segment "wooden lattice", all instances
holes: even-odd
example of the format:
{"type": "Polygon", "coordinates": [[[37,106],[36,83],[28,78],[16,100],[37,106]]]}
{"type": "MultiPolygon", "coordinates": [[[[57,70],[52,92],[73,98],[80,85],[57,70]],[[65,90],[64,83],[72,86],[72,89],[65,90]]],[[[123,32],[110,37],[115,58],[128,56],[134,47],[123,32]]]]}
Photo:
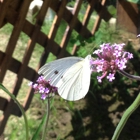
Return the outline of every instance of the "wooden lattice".
{"type": "MultiPolygon", "coordinates": [[[[66,48],[72,32],[74,30],[83,37],[86,38],[92,36],[99,27],[101,19],[108,21],[111,16],[106,9],[105,4],[105,0],[100,1],[96,0],[88,0],[87,8],[82,22],[79,21],[77,17],[83,0],[76,0],[73,11],[72,12],[67,9],[66,6],[68,2],[67,0],[44,0],[41,8],[37,16],[35,24],[33,24],[26,19],[26,17],[31,1],[32,0],[0,0],[0,27],[2,28],[5,24],[9,23],[13,25],[13,29],[10,38],[6,47],[6,51],[4,52],[0,51],[0,82],[3,82],[5,75],[7,70],[9,70],[16,74],[16,78],[14,86],[11,92],[16,96],[17,96],[24,77],[25,78],[33,82],[38,76],[37,72],[40,66],[42,66],[46,61],[50,52],[54,54],[58,58],[68,56],[74,54],[76,50],[76,46],[73,47],[73,51],[71,54],[65,50],[66,48]],[[23,59],[21,62],[12,57],[12,55],[14,52],[19,36],[21,32],[24,32],[30,39],[28,42],[23,59]],[[37,67],[33,69],[33,68],[29,67],[28,64],[34,49],[36,43],[40,44],[44,49],[44,51],[40,57],[40,61],[37,67]],[[48,8],[51,8],[56,14],[53,21],[50,31],[48,35],[42,32],[41,29],[48,8]],[[55,37],[61,21],[63,19],[67,24],[67,26],[60,44],[55,43],[55,37]],[[98,14],[96,21],[91,30],[88,30],[87,26],[91,15],[94,10],[96,10],[98,14]]],[[[10,114],[13,114],[17,116],[21,116],[21,113],[17,106],[11,99],[7,99],[0,97],[0,110],[4,111],[0,119],[0,134],[2,134],[5,126],[10,114]]],[[[28,93],[27,93],[25,102],[23,104],[24,109],[27,110],[31,102],[33,95],[32,89],[29,89],[28,93]]]]}
{"type": "Polygon", "coordinates": [[[133,33],[137,35],[138,34],[140,33],[140,18],[139,5],[135,3],[129,2],[125,0],[118,0],[117,3],[117,27],[121,29],[125,29],[125,30],[133,33]]]}

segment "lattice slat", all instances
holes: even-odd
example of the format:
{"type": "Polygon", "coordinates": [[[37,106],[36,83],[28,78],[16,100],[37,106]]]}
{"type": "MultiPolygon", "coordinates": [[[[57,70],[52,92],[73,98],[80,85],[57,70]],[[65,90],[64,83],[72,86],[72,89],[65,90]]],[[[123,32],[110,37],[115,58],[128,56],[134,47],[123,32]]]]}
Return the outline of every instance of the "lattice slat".
{"type": "Polygon", "coordinates": [[[0,14],[1,12],[0,21],[0,27],[2,27],[4,23],[5,14],[6,14],[9,3],[11,3],[11,0],[6,0],[4,1],[0,1],[0,14]]]}
{"type": "Polygon", "coordinates": [[[18,16],[16,20],[17,21],[14,26],[14,29],[13,30],[7,46],[6,48],[6,52],[5,52],[6,54],[4,59],[1,65],[1,69],[0,82],[2,82],[5,75],[6,71],[11,59],[13,53],[17,42],[19,36],[21,31],[24,24],[24,20],[26,17],[27,11],[28,13],[28,8],[30,4],[30,0],[28,1],[24,1],[18,16]]]}
{"type": "MultiPolygon", "coordinates": [[[[26,68],[26,67],[30,59],[32,53],[35,46],[36,41],[38,37],[38,34],[40,30],[42,25],[47,11],[51,2],[52,1],[46,1],[42,4],[44,5],[42,6],[40,11],[37,17],[36,23],[34,28],[34,32],[32,34],[31,40],[30,40],[28,45],[27,48],[28,48],[26,54],[25,53],[23,64],[25,63],[26,64],[24,68],[23,66],[21,73],[18,74],[20,74],[27,69],[26,68]]],[[[30,88],[26,97],[26,99],[23,105],[25,108],[26,109],[29,105],[31,101],[32,95],[33,97],[32,89],[30,88]]],[[[38,67],[37,66],[36,70],[37,72],[40,66],[39,64],[38,67]]],[[[36,78],[37,76],[38,75],[34,75],[34,78],[36,78]]],[[[33,79],[33,80],[34,81],[36,79],[33,79]]]]}
{"type": "Polygon", "coordinates": [[[59,6],[59,10],[57,11],[57,15],[55,15],[51,28],[49,33],[48,36],[51,40],[54,40],[56,34],[59,26],[61,22],[64,12],[67,2],[67,0],[63,0],[61,5],[59,6]]]}
{"type": "Polygon", "coordinates": [[[102,18],[103,12],[103,11],[105,4],[106,0],[104,0],[101,2],[102,8],[102,9],[99,13],[96,20],[92,30],[92,34],[94,34],[98,29],[102,18]]]}
{"type": "MultiPolygon", "coordinates": [[[[9,64],[7,69],[8,69],[14,73],[18,73],[19,70],[22,64],[22,63],[15,59],[16,58],[11,58],[11,60],[9,64]]],[[[26,68],[26,72],[24,76],[25,76],[25,78],[31,81],[32,81],[33,78],[32,78],[36,72],[35,70],[27,66],[26,68]]],[[[4,53],[0,51],[0,61],[1,63],[5,55],[4,53]]]]}
{"type": "Polygon", "coordinates": [[[89,4],[88,5],[87,9],[85,13],[85,15],[83,19],[83,22],[82,22],[84,26],[87,26],[88,23],[91,15],[93,11],[93,7],[94,8],[97,1],[98,0],[93,0],[95,1],[91,0],[89,4]]]}

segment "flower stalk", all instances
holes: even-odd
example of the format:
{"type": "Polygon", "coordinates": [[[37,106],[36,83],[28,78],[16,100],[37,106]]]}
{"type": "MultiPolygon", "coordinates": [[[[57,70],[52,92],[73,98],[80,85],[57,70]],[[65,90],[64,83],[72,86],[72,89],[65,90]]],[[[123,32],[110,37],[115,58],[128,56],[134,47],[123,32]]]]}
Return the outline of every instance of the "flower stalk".
{"type": "Polygon", "coordinates": [[[11,98],[11,99],[15,100],[14,101],[18,106],[23,116],[25,124],[26,136],[26,140],[29,140],[29,134],[28,123],[26,115],[23,107],[16,98],[15,95],[11,94],[0,82],[0,89],[1,89],[7,93],[11,98]]]}
{"type": "MultiPolygon", "coordinates": [[[[111,45],[110,43],[103,44],[99,46],[101,47],[99,49],[94,51],[93,54],[97,56],[97,59],[92,59],[90,60],[91,72],[94,72],[101,73],[101,75],[96,77],[98,81],[100,84],[105,77],[107,78],[109,82],[113,82],[111,81],[115,80],[115,76],[116,72],[118,72],[124,76],[134,80],[140,80],[140,78],[139,76],[131,75],[124,71],[125,67],[126,68],[128,60],[132,59],[133,58],[133,54],[129,52],[123,50],[123,48],[125,44],[124,43],[120,44],[116,44],[116,43],[111,45]]],[[[45,140],[46,138],[46,134],[49,117],[50,109],[50,97],[52,97],[57,90],[57,87],[54,86],[50,84],[50,80],[46,81],[43,76],[41,76],[37,79],[36,83],[30,83],[30,85],[35,91],[35,93],[39,93],[41,97],[42,100],[47,100],[47,106],[45,122],[43,131],[42,140],[45,140]]],[[[140,104],[140,94],[139,94],[134,102],[125,112],[113,135],[112,140],[117,140],[121,132],[129,117],[137,108],[140,104]]]]}
{"type": "Polygon", "coordinates": [[[118,72],[123,75],[131,79],[136,80],[140,80],[140,76],[131,75],[126,72],[122,70],[119,70],[118,72]]]}
{"type": "Polygon", "coordinates": [[[140,104],[140,92],[135,100],[130,106],[124,113],[117,127],[111,140],[117,140],[120,134],[128,119],[133,112],[137,109],[140,104]]]}
{"type": "Polygon", "coordinates": [[[47,99],[47,103],[46,114],[46,118],[43,131],[42,140],[46,140],[46,136],[48,123],[49,119],[50,111],[50,99],[47,99]]]}
{"type": "Polygon", "coordinates": [[[57,91],[57,87],[54,86],[50,84],[50,80],[46,81],[43,76],[40,76],[36,81],[35,83],[31,82],[30,84],[29,82],[29,86],[31,86],[34,90],[35,92],[33,93],[38,93],[40,94],[40,98],[43,100],[47,100],[46,112],[44,127],[42,136],[42,140],[45,140],[46,138],[46,134],[48,123],[50,111],[50,98],[55,95],[53,94],[57,91]]]}

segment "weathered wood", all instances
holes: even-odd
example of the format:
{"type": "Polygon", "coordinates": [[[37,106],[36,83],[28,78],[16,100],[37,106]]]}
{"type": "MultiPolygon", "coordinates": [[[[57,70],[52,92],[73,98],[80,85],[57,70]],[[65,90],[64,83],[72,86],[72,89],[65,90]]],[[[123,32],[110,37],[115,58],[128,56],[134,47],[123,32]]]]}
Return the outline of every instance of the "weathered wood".
{"type": "MultiPolygon", "coordinates": [[[[16,58],[11,58],[11,60],[7,69],[11,71],[16,74],[17,74],[22,64],[22,63],[15,59],[16,58]]],[[[35,70],[27,66],[25,72],[25,78],[31,81],[33,80],[33,77],[36,72],[35,70]]],[[[0,61],[1,63],[3,59],[5,55],[6,54],[0,51],[0,61]]]]}
{"type": "Polygon", "coordinates": [[[82,22],[84,26],[87,26],[88,23],[91,15],[92,13],[95,9],[94,10],[95,5],[97,2],[97,0],[93,0],[95,1],[91,0],[87,7],[87,9],[84,17],[82,22]]]}
{"type": "Polygon", "coordinates": [[[5,109],[5,107],[8,102],[8,100],[4,98],[0,97],[0,110],[4,111],[5,109]]]}
{"type": "MultiPolygon", "coordinates": [[[[48,44],[47,49],[55,55],[59,55],[58,54],[61,49],[59,45],[55,42],[53,41],[55,40],[49,40],[49,46],[48,44]]],[[[48,37],[43,32],[39,31],[38,34],[38,39],[37,37],[36,43],[40,44],[41,46],[45,47],[48,41],[48,37]]],[[[33,25],[28,21],[25,19],[25,22],[22,30],[25,34],[26,33],[30,38],[34,29],[34,25],[33,25]]],[[[7,14],[7,21],[12,24],[14,25],[15,20],[14,17],[16,17],[18,13],[12,9],[10,9],[7,14]],[[11,14],[12,13],[14,14],[11,14]]],[[[66,53],[65,51],[66,55],[70,55],[67,51],[66,53]]]]}
{"type": "Polygon", "coordinates": [[[0,73],[1,71],[0,78],[0,82],[2,82],[5,75],[6,71],[11,59],[13,53],[17,42],[19,36],[21,31],[24,24],[24,23],[28,9],[30,2],[31,1],[27,1],[23,2],[23,5],[20,11],[18,17],[17,15],[16,23],[13,30],[7,46],[6,49],[5,53],[6,53],[5,57],[1,65],[1,69],[0,73]]]}
{"type": "MultiPolygon", "coordinates": [[[[89,2],[89,3],[87,7],[87,9],[84,16],[82,23],[83,27],[82,25],[81,29],[79,33],[81,34],[79,35],[84,34],[85,31],[84,28],[87,27],[88,21],[89,23],[90,17],[91,15],[94,10],[95,5],[97,2],[97,0],[93,0],[95,1],[92,0],[90,1],[89,2]],[[82,34],[82,32],[83,32],[83,33],[82,34]]],[[[77,45],[75,44],[74,44],[71,54],[74,55],[76,53],[77,49],[77,45]]],[[[89,36],[91,36],[90,34],[89,36]]]]}
{"type": "Polygon", "coordinates": [[[9,3],[11,3],[11,0],[3,0],[5,1],[0,1],[0,14],[1,12],[0,19],[0,27],[2,27],[5,23],[4,19],[5,17],[5,16],[9,3]]]}
{"type": "Polygon", "coordinates": [[[58,54],[58,58],[64,57],[63,56],[65,52],[65,49],[71,35],[73,29],[75,25],[78,14],[82,3],[82,0],[77,0],[75,4],[74,9],[72,12],[73,15],[76,15],[74,16],[73,16],[71,20],[69,24],[66,28],[65,32],[60,45],[62,49],[59,55],[58,54]]]}
{"type": "MultiPolygon", "coordinates": [[[[25,78],[31,81],[35,81],[38,76],[37,71],[46,61],[50,52],[54,54],[57,57],[61,57],[70,56],[71,54],[66,51],[66,48],[71,35],[72,31],[76,31],[80,35],[85,38],[91,37],[93,33],[87,28],[88,22],[89,24],[91,14],[95,9],[99,14],[99,19],[98,17],[94,26],[95,31],[99,28],[100,20],[104,18],[106,21],[110,18],[110,14],[108,13],[107,9],[104,5],[105,0],[101,1],[95,0],[88,0],[88,6],[84,17],[82,22],[77,18],[81,5],[83,1],[81,0],[76,0],[73,12],[70,12],[66,7],[68,0],[59,1],[61,0],[44,0],[40,10],[39,11],[35,24],[30,23],[26,18],[27,10],[28,12],[29,5],[32,0],[4,0],[4,3],[0,3],[0,27],[7,23],[12,24],[14,28],[11,35],[5,52],[0,51],[0,81],[2,82],[5,76],[6,71],[9,70],[13,72],[17,75],[14,86],[11,92],[16,96],[22,84],[23,78],[25,78]],[[12,57],[13,52],[14,52],[17,41],[21,32],[23,32],[30,38],[27,45],[23,58],[22,62],[19,61],[12,57]],[[56,14],[53,21],[50,31],[48,35],[42,32],[41,29],[48,7],[49,8],[53,9],[56,14]],[[37,56],[41,58],[36,68],[29,68],[28,64],[32,54],[36,43],[40,44],[44,49],[41,56],[37,56]],[[55,42],[55,37],[60,26],[61,20],[65,20],[67,24],[67,28],[66,29],[60,45],[55,42]]],[[[0,128],[0,135],[3,131],[10,114],[13,114],[19,116],[21,115],[21,113],[17,106],[11,99],[7,100],[1,97],[0,98],[0,110],[3,110],[3,116],[1,117],[0,128]]],[[[30,104],[33,97],[33,89],[30,87],[28,93],[26,94],[26,98],[23,104],[24,109],[27,110],[30,104]]],[[[76,47],[74,45],[73,54],[76,52],[76,47]]]]}
{"type": "Polygon", "coordinates": [[[50,31],[48,35],[48,38],[53,39],[54,39],[57,32],[59,26],[61,22],[64,12],[65,6],[66,8],[67,0],[63,0],[61,6],[60,4],[59,8],[57,12],[57,16],[56,14],[52,24],[50,31]]]}
{"type": "Polygon", "coordinates": [[[103,12],[105,11],[103,10],[105,6],[106,0],[102,0],[101,4],[102,6],[102,8],[99,13],[96,19],[92,30],[92,31],[93,36],[98,29],[102,18],[102,16],[105,14],[103,12]]]}
{"type": "MultiPolygon", "coordinates": [[[[15,25],[10,38],[8,44],[6,48],[6,52],[5,52],[6,54],[4,58],[2,64],[1,62],[1,67],[0,82],[2,82],[4,78],[6,71],[10,63],[16,44],[17,41],[21,31],[24,24],[24,20],[26,17],[26,16],[30,2],[30,0],[26,1],[24,1],[21,8],[18,16],[17,17],[15,25]]],[[[1,129],[0,130],[0,135],[3,131],[4,129],[4,125],[5,126],[8,119],[11,113],[11,108],[14,102],[12,99],[11,99],[9,103],[7,105],[5,109],[3,114],[0,119],[0,125],[1,129]]]]}
{"type": "MultiPolygon", "coordinates": [[[[21,67],[19,72],[18,75],[17,83],[16,83],[13,93],[17,93],[19,89],[18,83],[22,83],[22,80],[24,75],[22,73],[25,71],[31,57],[31,55],[35,46],[37,38],[38,38],[38,34],[41,29],[41,27],[43,23],[45,16],[51,2],[52,1],[44,1],[44,2],[38,15],[37,18],[34,28],[31,38],[28,43],[27,50],[26,48],[27,52],[26,50],[25,55],[23,59],[23,60],[22,64],[23,63],[22,67],[21,67]]],[[[25,101],[24,106],[26,107],[25,110],[27,107],[27,105],[28,107],[31,101],[31,99],[33,95],[32,89],[29,89],[32,91],[29,91],[29,92],[26,97],[27,97],[25,101]]],[[[35,74],[34,77],[36,77],[39,75],[35,74]]],[[[37,67],[36,71],[38,71],[39,67],[37,67]]]]}
{"type": "Polygon", "coordinates": [[[117,3],[117,28],[119,29],[123,29],[133,33],[137,35],[138,34],[140,33],[140,19],[139,6],[137,4],[128,2],[124,0],[118,0],[117,3]]]}

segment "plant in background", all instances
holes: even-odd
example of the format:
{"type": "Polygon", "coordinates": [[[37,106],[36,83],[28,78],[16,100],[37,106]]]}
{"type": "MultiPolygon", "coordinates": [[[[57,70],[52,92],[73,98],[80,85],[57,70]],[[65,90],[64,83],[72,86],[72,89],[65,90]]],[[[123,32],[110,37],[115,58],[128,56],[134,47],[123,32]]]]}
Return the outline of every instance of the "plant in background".
{"type": "MultiPolygon", "coordinates": [[[[113,44],[107,43],[108,44],[103,43],[105,44],[100,45],[100,49],[94,51],[93,54],[97,54],[98,58],[93,58],[89,55],[84,59],[83,59],[76,57],[74,60],[78,61],[71,64],[73,58],[72,57],[64,58],[57,60],[45,65],[39,70],[39,74],[43,74],[46,80],[50,77],[55,84],[53,85],[58,88],[58,92],[61,97],[67,100],[74,101],[82,98],[84,97],[80,94],[86,95],[89,84],[90,83],[87,84],[88,75],[89,75],[93,72],[97,72],[100,73],[101,71],[102,75],[101,76],[97,76],[97,79],[99,83],[103,81],[101,80],[106,77],[111,82],[116,79],[115,78],[115,73],[118,72],[127,77],[132,79],[139,80],[140,80],[140,77],[138,76],[131,75],[125,72],[124,70],[128,61],[128,60],[133,58],[133,54],[129,52],[123,50],[123,48],[125,44],[124,43],[120,44],[113,44]],[[67,65],[64,68],[63,65],[67,65]],[[76,89],[80,88],[80,90],[76,89]]],[[[115,132],[112,138],[112,140],[117,140],[119,136],[121,131],[123,128],[129,117],[136,109],[140,104],[140,94],[139,94],[134,102],[128,109],[124,114],[118,126],[117,127],[115,132]]]]}
{"type": "MultiPolygon", "coordinates": [[[[97,72],[101,72],[102,74],[101,76],[97,76],[98,82],[102,82],[102,79],[106,77],[111,83],[114,79],[115,81],[115,74],[117,71],[123,75],[131,79],[138,80],[140,80],[140,78],[139,76],[131,75],[125,72],[124,70],[126,67],[126,63],[127,63],[129,59],[133,58],[133,54],[129,52],[124,51],[123,48],[123,46],[126,44],[115,44],[111,45],[109,42],[108,44],[104,44],[100,45],[100,49],[94,51],[93,54],[95,54],[99,57],[93,61],[91,61],[91,65],[92,65],[96,66],[97,72]]],[[[112,140],[117,140],[125,124],[132,113],[137,109],[140,104],[140,94],[138,94],[138,95],[134,102],[125,112],[118,125],[116,129],[112,138],[112,140]]],[[[139,37],[140,35],[136,36],[139,37]]]]}
{"type": "Polygon", "coordinates": [[[129,2],[136,3],[136,4],[140,4],[140,0],[126,0],[129,2]]]}
{"type": "MultiPolygon", "coordinates": [[[[36,81],[35,83],[31,82],[29,83],[29,87],[30,85],[34,90],[35,95],[37,93],[39,93],[42,100],[45,100],[46,98],[47,101],[46,116],[43,120],[44,124],[42,122],[42,124],[39,128],[38,127],[37,134],[38,134],[40,130],[40,127],[42,127],[42,125],[44,125],[44,127],[42,136],[42,140],[45,140],[47,128],[49,118],[50,110],[50,101],[49,101],[51,98],[52,97],[56,94],[53,94],[57,92],[57,87],[53,86],[50,84],[50,80],[46,81],[43,76],[40,76],[36,81]]],[[[33,137],[33,140],[35,140],[37,136],[36,137],[36,133],[33,137]]]]}
{"type": "MultiPolygon", "coordinates": [[[[136,80],[140,80],[140,76],[131,75],[125,72],[124,70],[129,59],[133,58],[133,54],[129,52],[127,52],[123,50],[124,44],[115,44],[105,43],[101,45],[100,44],[100,49],[94,51],[93,54],[98,56],[96,57],[98,58],[92,58],[89,54],[84,60],[83,58],[75,57],[69,57],[56,60],[45,65],[39,70],[39,74],[43,73],[43,76],[40,76],[35,83],[30,83],[29,85],[35,90],[35,94],[38,93],[40,94],[42,101],[47,100],[47,105],[46,112],[43,118],[41,123],[32,139],[33,140],[35,140],[37,135],[38,135],[43,125],[44,125],[42,140],[45,140],[46,133],[50,110],[50,105],[49,101],[54,95],[54,93],[58,91],[59,95],[64,99],[73,101],[78,100],[84,97],[87,93],[89,88],[90,80],[91,73],[102,73],[102,75],[97,77],[98,83],[102,82],[102,79],[106,77],[111,82],[116,79],[115,78],[115,73],[118,72],[127,77],[136,80]]],[[[139,93],[136,99],[132,105],[127,109],[118,125],[112,138],[112,140],[117,140],[119,136],[121,131],[123,128],[129,117],[137,108],[140,104],[140,95],[139,93]]],[[[25,122],[27,127],[26,130],[27,135],[26,140],[28,140],[28,125],[25,114],[22,108],[19,104],[15,97],[8,92],[10,91],[6,90],[1,84],[1,87],[4,91],[10,95],[12,99],[14,99],[19,106],[22,111],[24,116],[25,116],[25,122]]]]}
{"type": "Polygon", "coordinates": [[[77,46],[77,50],[76,55],[84,57],[88,54],[92,52],[97,49],[98,49],[99,46],[105,42],[109,42],[112,43],[116,42],[120,42],[120,37],[121,39],[120,35],[119,31],[118,31],[114,28],[108,23],[104,22],[103,23],[102,21],[101,26],[95,33],[92,37],[88,38],[83,38],[83,37],[79,35],[74,39],[70,40],[71,42],[77,46]]]}

